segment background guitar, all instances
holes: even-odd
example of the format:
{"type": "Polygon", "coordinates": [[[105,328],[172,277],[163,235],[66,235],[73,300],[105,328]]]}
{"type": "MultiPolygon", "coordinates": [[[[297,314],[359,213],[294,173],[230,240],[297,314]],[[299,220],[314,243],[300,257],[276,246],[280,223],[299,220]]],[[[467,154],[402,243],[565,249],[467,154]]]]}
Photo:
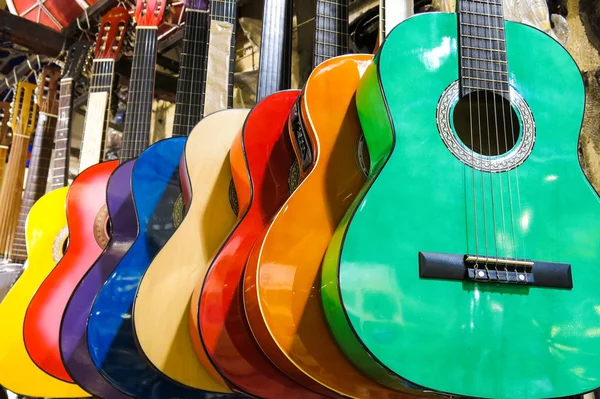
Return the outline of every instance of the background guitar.
{"type": "Polygon", "coordinates": [[[210,3],[210,32],[204,19],[208,19],[207,4],[193,4],[186,11],[192,20],[186,23],[184,35],[195,37],[187,46],[195,47],[193,59],[186,57],[182,59],[173,134],[186,135],[192,129],[182,154],[174,150],[173,174],[177,179],[164,194],[150,221],[153,225],[157,215],[161,215],[172,227],[159,230],[159,240],[151,239],[150,251],[162,247],[142,277],[135,298],[133,313],[134,330],[138,344],[147,360],[165,375],[187,386],[218,391],[227,391],[225,382],[213,366],[204,368],[196,356],[189,335],[189,311],[191,294],[209,259],[235,222],[235,215],[230,204],[230,182],[229,151],[233,139],[243,125],[248,110],[232,110],[213,112],[196,124],[199,119],[218,104],[225,107],[233,97],[233,88],[230,82],[234,72],[231,52],[230,57],[219,56],[228,52],[235,37],[236,2],[230,1],[223,3],[210,3]],[[220,71],[212,76],[212,85],[205,84],[210,71],[220,71]],[[202,63],[193,60],[202,60],[208,50],[208,58],[202,63]],[[191,107],[186,106],[189,101],[196,103],[191,107]],[[207,38],[210,45],[207,49],[207,38]]]}
{"type": "Polygon", "coordinates": [[[347,356],[374,379],[395,387],[404,381],[457,395],[498,398],[571,396],[597,388],[599,337],[589,331],[599,324],[594,273],[600,254],[597,249],[600,202],[578,164],[577,146],[584,108],[584,87],[577,65],[563,47],[540,30],[503,20],[502,2],[459,1],[459,13],[430,13],[409,18],[390,34],[360,84],[357,96],[357,108],[373,164],[370,179],[338,227],[327,253],[322,276],[323,301],[330,326],[347,356]],[[482,372],[482,370],[520,370],[516,373],[482,372]],[[557,85],[555,71],[559,71],[561,85],[557,85]]]}
{"type": "MultiPolygon", "coordinates": [[[[65,382],[51,376],[37,367],[28,355],[23,338],[23,327],[26,310],[37,289],[52,269],[47,264],[40,267],[28,266],[0,304],[0,318],[3,322],[3,327],[0,331],[0,338],[4,344],[0,346],[0,384],[12,392],[27,396],[40,397],[79,398],[89,396],[86,392],[74,384],[65,382]]],[[[17,138],[13,145],[18,144],[15,154],[18,154],[21,136],[28,136],[33,130],[31,111],[36,109],[33,99],[35,85],[22,82],[17,85],[13,111],[13,139],[17,138]]],[[[29,217],[38,217],[37,210],[44,211],[34,206],[31,211],[29,217]]],[[[6,178],[5,183],[13,180],[6,178]]]]}
{"type": "Polygon", "coordinates": [[[10,139],[8,133],[10,122],[10,103],[4,102],[0,102],[0,185],[2,184],[8,151],[10,143],[10,139]]]}

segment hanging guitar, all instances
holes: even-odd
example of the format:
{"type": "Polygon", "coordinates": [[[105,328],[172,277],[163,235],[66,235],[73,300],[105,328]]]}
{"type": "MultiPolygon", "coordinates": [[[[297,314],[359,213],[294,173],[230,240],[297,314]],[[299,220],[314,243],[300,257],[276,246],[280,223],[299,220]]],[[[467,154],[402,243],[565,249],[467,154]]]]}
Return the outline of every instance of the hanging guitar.
{"type": "MultiPolygon", "coordinates": [[[[71,398],[79,398],[89,396],[86,392],[74,384],[59,380],[38,368],[28,354],[23,337],[23,328],[26,310],[37,289],[52,269],[37,266],[33,258],[29,258],[30,265],[26,268],[15,284],[0,304],[0,318],[3,322],[3,326],[0,330],[0,337],[3,343],[0,347],[0,384],[12,392],[25,396],[40,397],[71,398]]],[[[35,85],[21,81],[16,88],[12,115],[13,145],[11,158],[20,154],[22,144],[26,155],[27,141],[35,126],[35,113],[38,107],[33,100],[35,85]],[[28,138],[21,143],[20,138],[28,138]]],[[[35,217],[35,206],[30,213],[30,217],[35,217]]],[[[7,174],[4,184],[10,181],[7,174]]],[[[7,172],[13,167],[9,162],[7,172]]]]}
{"type": "Polygon", "coordinates": [[[8,130],[10,123],[10,103],[0,102],[0,184],[1,186],[4,176],[4,170],[6,165],[6,161],[8,153],[8,149],[10,144],[10,139],[8,134],[8,130]]]}
{"type": "MultiPolygon", "coordinates": [[[[233,225],[235,218],[229,199],[229,185],[231,178],[228,156],[233,137],[239,132],[248,110],[229,110],[225,112],[214,112],[203,118],[218,105],[224,109],[232,102],[233,88],[230,82],[234,72],[233,66],[236,18],[236,1],[229,1],[223,4],[211,3],[209,14],[207,2],[191,2],[186,9],[183,56],[181,60],[173,132],[174,136],[190,136],[187,141],[180,138],[165,140],[154,145],[139,158],[134,169],[134,175],[143,158],[151,160],[149,154],[168,145],[178,144],[178,148],[160,152],[162,157],[173,155],[172,161],[161,159],[159,172],[167,180],[172,175],[168,189],[157,187],[149,191],[163,192],[152,216],[148,216],[151,225],[159,225],[161,229],[148,229],[136,239],[137,253],[127,270],[134,271],[126,281],[133,291],[137,287],[131,282],[143,273],[135,298],[132,317],[137,345],[156,369],[179,383],[196,388],[226,393],[226,383],[213,366],[204,368],[194,353],[189,334],[189,305],[191,293],[208,258],[233,225]],[[156,248],[162,247],[145,271],[143,260],[152,257],[156,248]],[[161,215],[168,225],[168,229],[157,219],[161,215]],[[231,52],[229,57],[219,56],[224,52],[231,52]],[[211,85],[206,84],[207,76],[211,76],[211,85]],[[207,230],[201,227],[208,224],[212,227],[207,230]]],[[[152,184],[160,183],[155,177],[150,175],[152,184]]],[[[136,179],[138,187],[143,180],[136,179]]],[[[149,195],[143,195],[144,203],[149,195]]]]}
{"type": "MultiPolygon", "coordinates": [[[[353,398],[406,397],[370,380],[348,362],[330,333],[321,305],[320,292],[320,268],[323,257],[337,224],[364,183],[368,158],[364,159],[362,134],[355,105],[356,89],[365,70],[374,57],[364,54],[348,55],[348,1],[338,0],[335,5],[328,1],[326,7],[318,0],[316,8],[328,11],[323,15],[317,14],[314,50],[314,69],[307,82],[290,115],[289,132],[296,153],[298,172],[294,184],[299,185],[257,240],[246,266],[244,286],[244,303],[249,322],[258,344],[277,366],[303,384],[325,395],[335,394],[353,398]]],[[[380,5],[381,12],[399,11],[400,1],[389,5],[383,0],[380,5]]],[[[382,24],[382,36],[391,27],[382,24]]]]}
{"type": "Polygon", "coordinates": [[[370,178],[337,229],[326,254],[322,277],[323,300],[330,327],[347,356],[373,379],[393,387],[414,384],[453,395],[486,398],[544,398],[577,395],[596,389],[600,375],[600,335],[592,333],[600,322],[595,269],[600,258],[600,200],[583,173],[578,160],[578,140],[584,111],[585,93],[580,71],[569,53],[548,35],[530,26],[504,20],[502,1],[458,0],[456,13],[426,13],[407,19],[389,34],[361,81],[357,94],[357,108],[372,162],[370,178]]]}
{"type": "MultiPolygon", "coordinates": [[[[44,227],[49,230],[46,235],[50,243],[58,237],[64,238],[69,234],[69,245],[65,252],[49,257],[50,252],[46,250],[40,253],[45,254],[48,262],[59,262],[39,288],[29,306],[24,327],[24,336],[28,349],[33,357],[38,357],[48,373],[76,382],[94,395],[99,395],[95,389],[73,377],[67,367],[70,356],[62,357],[60,341],[61,322],[67,302],[76,286],[81,269],[92,262],[89,258],[98,246],[96,239],[83,234],[93,232],[98,223],[107,223],[105,218],[93,218],[91,222],[85,211],[101,200],[99,195],[84,195],[85,189],[97,182],[94,177],[81,173],[75,178],[71,187],[67,187],[68,164],[62,163],[55,168],[52,183],[55,189],[39,201],[37,205],[45,207],[50,212],[61,217],[61,223],[49,224],[44,227]]],[[[80,172],[89,164],[99,161],[101,139],[107,126],[108,118],[107,110],[110,102],[110,91],[112,87],[112,70],[124,40],[129,19],[126,9],[117,7],[104,16],[100,25],[91,70],[90,87],[80,155],[80,172]]],[[[107,392],[101,391],[111,397],[124,397],[99,377],[96,372],[92,380],[102,387],[107,387],[107,392]]],[[[67,136],[62,135],[57,142],[65,151],[71,145],[65,140],[67,136]]],[[[78,68],[66,76],[68,84],[77,78],[78,68]]],[[[84,370],[82,362],[77,368],[78,372],[84,370]]],[[[107,167],[115,167],[116,161],[107,167]]],[[[106,167],[102,171],[106,173],[106,167]]]]}

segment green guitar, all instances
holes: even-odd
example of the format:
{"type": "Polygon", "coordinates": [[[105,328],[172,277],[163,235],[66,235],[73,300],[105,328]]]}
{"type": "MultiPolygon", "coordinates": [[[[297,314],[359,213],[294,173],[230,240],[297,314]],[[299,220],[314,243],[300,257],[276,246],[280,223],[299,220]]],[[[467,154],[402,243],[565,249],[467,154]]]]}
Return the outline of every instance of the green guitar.
{"type": "Polygon", "coordinates": [[[457,13],[427,13],[411,17],[392,30],[360,84],[357,94],[357,105],[371,159],[370,178],[338,228],[325,257],[322,276],[322,298],[329,324],[338,342],[353,363],[377,381],[390,387],[417,386],[450,394],[484,398],[548,398],[579,394],[600,387],[600,201],[579,166],[577,146],[584,110],[584,86],[576,63],[557,41],[532,27],[504,20],[501,0],[458,0],[457,13]]]}

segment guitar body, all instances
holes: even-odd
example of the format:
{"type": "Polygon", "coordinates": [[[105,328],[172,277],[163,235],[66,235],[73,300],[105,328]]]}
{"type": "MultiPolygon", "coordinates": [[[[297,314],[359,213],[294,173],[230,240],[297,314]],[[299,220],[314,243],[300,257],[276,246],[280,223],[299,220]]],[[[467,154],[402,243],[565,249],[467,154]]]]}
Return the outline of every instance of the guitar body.
{"type": "Polygon", "coordinates": [[[332,337],[323,312],[320,297],[320,267],[325,252],[337,225],[363,184],[364,179],[356,156],[361,130],[355,104],[355,93],[363,73],[372,62],[373,57],[368,55],[353,55],[333,58],[318,65],[307,81],[300,104],[306,132],[313,151],[312,165],[305,172],[307,176],[280,209],[253,248],[245,273],[244,300],[249,323],[258,343],[266,354],[278,367],[298,381],[316,391],[328,395],[335,393],[352,398],[381,398],[404,397],[400,394],[371,381],[349,363],[332,337]]]}
{"type": "MultiPolygon", "coordinates": [[[[66,203],[68,230],[65,226],[61,231],[65,238],[69,235],[69,244],[67,249],[51,272],[37,290],[27,309],[23,331],[23,336],[28,352],[37,365],[50,374],[66,381],[73,382],[62,361],[59,343],[61,321],[68,301],[80,281],[103,249],[97,242],[96,231],[96,221],[98,213],[104,204],[104,191],[100,190],[106,186],[107,179],[118,164],[117,162],[106,162],[85,171],[76,178],[72,187],[58,189],[64,194],[53,204],[54,214],[62,213],[66,203]]],[[[46,222],[29,218],[28,224],[35,224],[41,230],[48,228],[46,222]]],[[[104,228],[100,232],[104,239],[104,228]]],[[[47,237],[54,237],[51,233],[47,237]]]]}
{"type": "Polygon", "coordinates": [[[134,328],[139,347],[152,366],[179,383],[196,388],[202,388],[220,392],[229,392],[227,385],[212,365],[205,368],[199,361],[194,351],[189,333],[190,297],[201,275],[206,272],[207,263],[234,225],[237,216],[233,209],[235,197],[232,193],[229,153],[233,140],[242,128],[249,110],[243,109],[231,109],[214,113],[202,119],[192,131],[186,142],[180,169],[182,188],[187,210],[172,236],[158,253],[143,275],[135,298],[133,316],[134,328]]]}
{"type": "Polygon", "coordinates": [[[224,377],[244,393],[263,398],[317,398],[317,394],[311,392],[285,375],[270,362],[256,343],[246,319],[242,301],[243,272],[251,249],[256,239],[268,221],[289,195],[288,177],[294,158],[293,150],[288,136],[283,134],[290,111],[299,94],[297,90],[278,92],[267,97],[253,108],[231,148],[231,167],[239,205],[238,222],[208,263],[208,267],[195,288],[191,301],[191,315],[190,332],[197,355],[206,367],[213,365],[224,377]]]}
{"type": "Polygon", "coordinates": [[[75,384],[57,379],[36,366],[27,351],[23,337],[23,330],[27,308],[37,290],[56,265],[57,260],[56,256],[61,254],[67,235],[65,234],[66,216],[64,212],[56,212],[56,204],[65,203],[66,190],[53,190],[33,205],[27,219],[33,221],[27,225],[28,266],[0,304],[0,319],[2,323],[0,334],[3,343],[0,347],[0,383],[10,391],[26,396],[41,397],[76,398],[91,396],[75,384]],[[45,220],[43,231],[38,228],[43,225],[32,222],[37,220],[45,220]]]}
{"type": "Polygon", "coordinates": [[[438,107],[441,96],[458,79],[457,14],[433,13],[408,18],[389,35],[358,88],[357,106],[373,164],[371,178],[336,230],[325,259],[322,278],[324,308],[334,335],[350,359],[375,379],[389,385],[402,385],[404,381],[455,395],[488,398],[543,398],[576,395],[596,389],[600,372],[600,335],[593,333],[600,324],[597,269],[600,256],[600,201],[580,168],[577,155],[578,140],[584,109],[584,87],[577,65],[561,45],[535,28],[506,21],[506,38],[509,80],[523,138],[535,126],[535,144],[526,160],[511,170],[488,173],[470,168],[451,153],[440,136],[436,119],[445,127],[444,106],[438,107]],[[484,242],[492,243],[497,242],[495,257],[534,260],[533,275],[539,261],[571,264],[572,288],[539,287],[509,283],[479,282],[420,277],[419,252],[455,254],[485,253],[484,242]],[[489,202],[493,186],[495,208],[489,202]],[[477,207],[478,221],[474,221],[474,201],[477,207]],[[495,218],[497,231],[489,226],[495,218]]]}
{"type": "MultiPolygon", "coordinates": [[[[171,138],[157,143],[148,148],[136,161],[131,174],[131,185],[134,215],[138,227],[137,236],[127,235],[128,250],[123,255],[115,268],[100,290],[94,302],[88,321],[88,344],[92,359],[102,374],[114,386],[132,396],[148,398],[176,397],[181,398],[204,397],[205,392],[184,387],[168,379],[149,366],[140,353],[136,345],[131,316],[132,308],[139,281],[153,258],[173,231],[173,209],[180,192],[178,176],[178,168],[186,138],[171,138]]],[[[113,238],[115,238],[116,226],[113,227],[113,238]]]]}

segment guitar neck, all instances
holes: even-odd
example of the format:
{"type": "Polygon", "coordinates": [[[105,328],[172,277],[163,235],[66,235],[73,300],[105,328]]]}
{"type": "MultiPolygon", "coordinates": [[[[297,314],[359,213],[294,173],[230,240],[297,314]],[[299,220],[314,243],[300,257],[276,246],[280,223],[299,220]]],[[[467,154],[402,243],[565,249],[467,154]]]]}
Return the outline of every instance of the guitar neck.
{"type": "Polygon", "coordinates": [[[257,91],[256,102],[259,102],[267,96],[283,89],[289,89],[291,86],[291,34],[292,10],[292,2],[289,0],[265,0],[264,4],[263,21],[263,28],[261,42],[261,51],[259,65],[258,87],[257,91]]]}
{"type": "Polygon", "coordinates": [[[52,163],[51,172],[50,191],[67,186],[68,184],[68,177],[70,154],[70,142],[71,114],[73,101],[72,94],[72,79],[62,79],[61,83],[58,112],[59,111],[58,121],[55,133],[54,142],[54,158],[52,163]]]}
{"type": "MultiPolygon", "coordinates": [[[[233,108],[233,90],[235,63],[235,47],[237,24],[237,7],[236,0],[210,0],[210,10],[211,24],[218,23],[222,26],[225,23],[229,30],[229,63],[227,83],[227,108],[233,108]]],[[[211,52],[210,48],[214,47],[215,39],[217,32],[210,31],[210,38],[209,59],[211,59],[211,52]]],[[[218,101],[218,98],[212,99],[210,95],[210,91],[207,91],[206,102],[218,101]]],[[[227,51],[225,48],[215,48],[214,57],[218,57],[217,52],[227,51]]],[[[207,114],[210,113],[206,111],[203,113],[207,114]]],[[[216,94],[220,97],[220,92],[216,94]]]]}
{"type": "Polygon", "coordinates": [[[183,42],[180,64],[173,129],[173,137],[187,136],[198,122],[202,119],[204,111],[207,73],[208,49],[208,41],[210,21],[210,15],[208,11],[188,8],[186,11],[183,42]]]}
{"type": "Polygon", "coordinates": [[[101,155],[105,147],[106,133],[108,129],[109,119],[109,114],[114,76],[114,69],[115,61],[112,59],[97,59],[93,61],[89,92],[80,155],[79,171],[80,173],[87,168],[100,162],[102,157],[101,155]]]}
{"type": "Polygon", "coordinates": [[[137,26],[136,31],[136,39],[134,48],[133,63],[129,85],[127,107],[123,135],[123,145],[119,154],[119,161],[123,162],[137,157],[148,147],[149,143],[155,73],[157,50],[157,27],[137,26]]]}
{"type": "Polygon", "coordinates": [[[487,90],[496,92],[503,95],[507,95],[509,91],[505,36],[504,18],[502,0],[490,0],[483,2],[476,0],[459,0],[458,5],[459,18],[460,80],[461,91],[463,96],[480,90],[487,90]]]}
{"type": "Polygon", "coordinates": [[[315,34],[313,68],[325,61],[331,58],[349,53],[349,40],[348,36],[349,24],[349,9],[347,0],[316,0],[315,34]]]}

